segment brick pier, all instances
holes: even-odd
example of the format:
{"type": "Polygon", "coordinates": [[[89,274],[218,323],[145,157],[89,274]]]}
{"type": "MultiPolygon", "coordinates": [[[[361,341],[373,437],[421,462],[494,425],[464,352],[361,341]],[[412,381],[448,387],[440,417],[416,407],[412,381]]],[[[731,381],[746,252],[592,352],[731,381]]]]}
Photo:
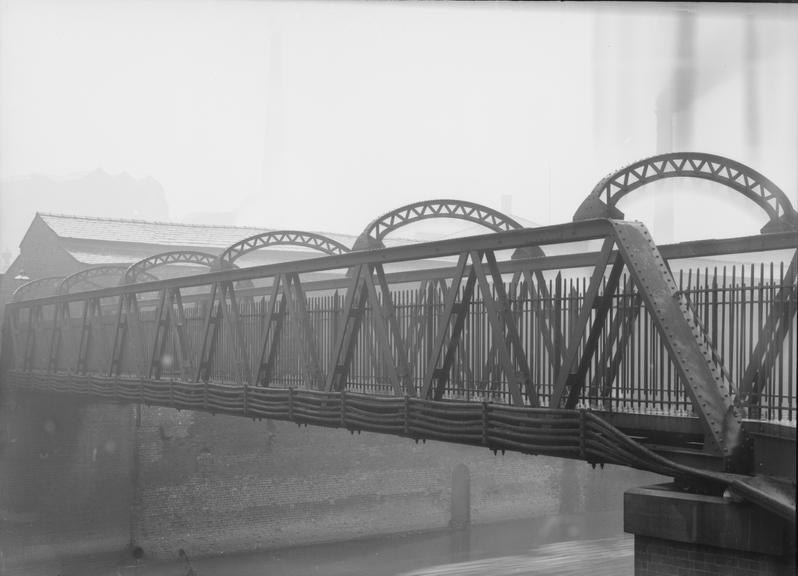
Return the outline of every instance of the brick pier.
{"type": "Polygon", "coordinates": [[[795,575],[795,532],[786,521],[752,504],[739,502],[716,496],[700,495],[682,492],[671,483],[627,490],[624,499],[624,530],[635,535],[635,576],[728,576],[795,575]]]}

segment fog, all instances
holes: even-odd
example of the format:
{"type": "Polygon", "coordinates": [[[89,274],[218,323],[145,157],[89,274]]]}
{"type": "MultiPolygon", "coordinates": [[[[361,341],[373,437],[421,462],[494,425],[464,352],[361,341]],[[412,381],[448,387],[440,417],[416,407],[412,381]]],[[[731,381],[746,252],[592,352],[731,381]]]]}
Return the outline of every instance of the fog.
{"type": "MultiPolygon", "coordinates": [[[[0,211],[10,216],[15,200],[8,189],[33,174],[72,179],[96,170],[154,179],[164,188],[170,220],[302,229],[357,234],[372,218],[401,204],[432,197],[454,197],[500,207],[501,196],[511,196],[512,214],[540,224],[565,222],[600,177],[621,166],[665,150],[698,150],[728,156],[761,171],[796,199],[798,60],[798,13],[793,6],[713,5],[375,3],[4,1],[0,45],[0,170],[6,191],[0,211]]],[[[631,196],[622,207],[629,217],[644,219],[664,241],[693,231],[708,207],[728,216],[713,222],[715,236],[758,231],[761,217],[716,185],[691,188],[707,198],[696,211],[679,203],[677,229],[653,222],[656,204],[647,193],[631,196]]],[[[0,251],[16,253],[20,237],[3,235],[0,251]]],[[[58,212],[91,213],[93,207],[77,203],[58,212]]],[[[145,209],[126,215],[140,218],[145,209]]]]}
{"type": "MultiPolygon", "coordinates": [[[[0,0],[0,303],[28,281],[50,281],[95,264],[119,269],[93,288],[119,285],[127,265],[174,247],[220,251],[263,230],[295,229],[330,234],[350,246],[371,220],[404,204],[436,198],[472,201],[500,210],[525,227],[567,222],[602,177],[639,159],[669,152],[704,152],[731,158],[767,176],[798,205],[798,9],[790,5],[672,3],[292,2],[201,0],[0,0]],[[24,265],[18,246],[29,229],[24,265]]],[[[167,287],[158,301],[117,296],[118,309],[96,297],[96,312],[53,306],[46,343],[32,308],[27,313],[24,368],[63,372],[55,382],[138,386],[139,396],[103,396],[104,403],[44,393],[34,402],[0,392],[0,575],[14,563],[49,574],[389,574],[632,573],[635,547],[623,532],[624,491],[669,480],[666,468],[590,459],[583,436],[568,458],[487,450],[488,395],[470,397],[483,416],[482,445],[462,446],[410,436],[406,402],[404,436],[294,425],[292,387],[286,396],[291,423],[255,412],[244,383],[241,419],[208,405],[208,382],[229,386],[254,349],[258,379],[281,336],[266,308],[264,278],[236,303],[232,281],[215,309],[217,285],[184,291],[191,315],[185,317],[180,288],[169,288],[168,317],[175,297],[180,310],[169,329],[162,315],[167,287]],[[148,387],[170,393],[170,403],[145,400],[145,371],[123,370],[137,345],[150,354],[148,387]],[[240,346],[238,326],[221,329],[220,352],[213,352],[222,315],[246,322],[250,343],[240,346]],[[204,406],[175,404],[174,388],[183,378],[195,402],[203,385],[204,406]],[[128,318],[152,331],[152,342],[125,337],[128,318]],[[178,362],[163,350],[187,339],[178,362]],[[64,327],[75,358],[58,351],[64,327]],[[210,366],[223,360],[233,369],[208,377],[210,366]],[[106,403],[109,397],[141,404],[106,403]]],[[[686,286],[714,322],[714,346],[734,351],[733,378],[739,379],[754,362],[754,329],[784,301],[784,263],[755,254],[760,267],[729,254],[699,261],[686,286]]],[[[768,216],[739,193],[707,180],[678,178],[646,186],[618,203],[626,218],[644,221],[657,243],[758,234],[768,216]]],[[[640,398],[656,383],[680,385],[652,319],[649,362],[649,316],[625,312],[633,281],[616,286],[620,267],[609,288],[624,300],[608,345],[602,339],[602,402],[590,397],[585,411],[652,409],[612,385],[618,365],[640,398]],[[621,353],[634,327],[638,337],[628,358],[621,353]]],[[[591,308],[575,304],[588,294],[573,269],[569,277],[555,276],[555,310],[526,308],[528,318],[558,318],[538,329],[558,336],[548,352],[534,340],[542,381],[576,374],[559,370],[575,360],[591,308]]],[[[435,376],[440,349],[432,349],[438,287],[433,282],[401,301],[415,348],[435,376]]],[[[340,424],[346,428],[346,382],[337,355],[348,329],[337,325],[343,294],[326,287],[311,304],[331,368],[341,375],[340,424]]],[[[458,367],[478,366],[486,383],[504,378],[492,365],[504,328],[486,316],[466,330],[476,354],[457,351],[458,367]]],[[[770,401],[794,432],[795,381],[792,324],[777,334],[785,343],[770,401]]],[[[478,223],[434,220],[402,228],[393,245],[485,233],[478,223]]],[[[683,389],[673,402],[668,387],[669,416],[697,420],[683,389]]],[[[363,372],[393,356],[375,357],[365,343],[357,357],[363,372]]],[[[239,262],[242,266],[290,259],[290,250],[239,262]]],[[[603,239],[566,247],[582,254],[610,245],[603,239]]],[[[693,441],[691,423],[673,433],[675,446],[693,441]]],[[[18,346],[16,315],[1,344],[18,346]]],[[[459,276],[444,292],[452,312],[459,276]]],[[[481,305],[488,302],[488,277],[480,277],[481,305]]],[[[284,316],[291,288],[286,287],[276,316],[284,316]]],[[[308,332],[296,332],[294,341],[315,346],[308,332]]],[[[471,267],[482,268],[482,251],[473,251],[471,267]]]]}

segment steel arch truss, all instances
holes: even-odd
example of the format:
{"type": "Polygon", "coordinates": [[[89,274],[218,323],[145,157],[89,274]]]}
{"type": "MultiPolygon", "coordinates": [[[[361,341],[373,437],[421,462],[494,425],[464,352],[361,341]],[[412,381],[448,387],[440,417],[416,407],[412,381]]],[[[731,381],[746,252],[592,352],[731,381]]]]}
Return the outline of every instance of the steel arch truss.
{"type": "Polygon", "coordinates": [[[51,296],[57,294],[59,286],[64,278],[61,276],[53,276],[32,280],[16,288],[12,294],[12,300],[16,302],[32,298],[51,296]]]}
{"type": "Polygon", "coordinates": [[[523,228],[518,222],[496,210],[476,203],[458,200],[444,199],[417,202],[406,205],[387,213],[370,223],[356,241],[353,250],[384,248],[383,240],[386,235],[403,226],[426,219],[435,218],[449,218],[460,219],[480,224],[496,232],[503,232],[523,228]]]}
{"type": "MultiPolygon", "coordinates": [[[[86,291],[103,287],[101,283],[95,281],[102,278],[109,278],[116,279],[116,283],[125,276],[126,271],[128,267],[121,265],[106,265],[87,268],[65,277],[59,285],[58,294],[64,294],[71,293],[75,287],[79,287],[86,291]]],[[[156,280],[156,278],[148,273],[145,278],[146,281],[156,280]]]]}
{"type": "Polygon", "coordinates": [[[701,178],[722,184],[737,191],[755,203],[768,215],[769,221],[762,229],[762,233],[798,230],[798,214],[789,199],[779,187],[763,175],[743,164],[721,156],[695,152],[679,152],[659,155],[638,161],[607,176],[598,183],[576,211],[574,221],[604,217],[622,219],[624,215],[617,207],[618,201],[633,190],[655,181],[668,178],[681,177],[701,178]]]}
{"type": "Polygon", "coordinates": [[[133,264],[126,269],[123,279],[125,283],[135,283],[141,281],[149,281],[154,278],[148,271],[157,267],[174,264],[195,264],[209,268],[214,267],[218,258],[214,255],[206,252],[186,250],[176,250],[162,253],[147,257],[133,264]]]}
{"type": "Polygon", "coordinates": [[[313,249],[328,255],[339,255],[349,252],[349,248],[332,239],[320,234],[309,232],[290,230],[280,230],[261,233],[244,239],[226,248],[219,257],[219,262],[222,267],[230,267],[237,259],[246,254],[259,249],[273,246],[286,245],[302,246],[313,249]]]}
{"type": "MultiPolygon", "coordinates": [[[[239,413],[237,390],[225,384],[236,380],[243,389],[243,412],[246,416],[252,384],[268,385],[273,361],[292,351],[278,348],[280,314],[287,309],[288,319],[303,324],[293,331],[300,354],[305,361],[305,387],[314,388],[325,378],[327,391],[344,394],[358,383],[348,378],[353,366],[353,348],[366,309],[370,313],[378,359],[386,364],[387,380],[395,396],[419,395],[424,400],[451,398],[453,362],[473,314],[484,314],[505,382],[495,382],[508,402],[517,406],[546,407],[551,410],[576,408],[588,389],[600,385],[589,377],[597,358],[610,364],[622,344],[624,316],[615,328],[611,311],[620,294],[639,294],[641,306],[650,319],[700,422],[708,450],[734,464],[744,444],[741,418],[727,374],[684,294],[679,291],[662,256],[642,223],[595,220],[370,251],[360,251],[318,259],[293,261],[261,267],[220,271],[208,278],[176,278],[8,304],[12,345],[9,359],[23,374],[47,363],[35,335],[48,336],[46,324],[54,307],[52,333],[71,303],[81,303],[83,320],[76,352],[63,357],[75,374],[86,374],[88,386],[114,385],[124,356],[135,352],[141,366],[141,350],[151,351],[150,363],[139,377],[141,394],[163,389],[164,352],[170,334],[179,336],[175,352],[186,358],[180,362],[183,381],[197,383],[180,402],[211,411],[239,413]],[[583,298],[568,310],[574,314],[568,332],[557,337],[564,347],[550,356],[557,365],[553,378],[538,382],[531,377],[531,358],[524,343],[512,297],[507,293],[497,255],[507,250],[601,239],[603,248],[592,262],[593,271],[583,298]],[[443,304],[436,310],[432,336],[421,363],[409,358],[406,331],[397,326],[393,296],[382,267],[388,263],[417,262],[436,257],[457,257],[457,266],[446,271],[443,304]],[[301,276],[342,269],[352,269],[343,307],[326,310],[337,313],[336,333],[330,340],[329,370],[324,375],[314,357],[317,338],[305,303],[301,276]],[[178,334],[184,323],[180,290],[209,285],[203,330],[192,352],[192,340],[178,334]],[[123,337],[136,317],[135,295],[159,292],[155,329],[147,334],[147,346],[129,347],[135,339],[123,337]],[[271,293],[259,327],[248,306],[241,306],[235,283],[256,279],[271,281],[271,293]],[[109,322],[100,301],[117,299],[116,330],[113,352],[106,349],[109,339],[102,337],[109,322]],[[208,404],[208,386],[225,385],[226,400],[208,404]],[[603,349],[599,344],[605,331],[613,332],[619,343],[603,349]],[[627,269],[632,286],[621,288],[622,270],[627,269]],[[418,385],[410,377],[414,365],[422,373],[418,385]],[[225,360],[225,366],[211,371],[214,360],[225,360]],[[102,360],[103,374],[97,376],[97,360],[102,360]]],[[[533,277],[536,259],[515,261],[533,273],[521,276],[526,290],[541,288],[541,279],[533,277]]],[[[542,331],[557,334],[556,325],[543,324],[542,331]]],[[[550,315],[542,308],[538,316],[550,315]]]]}

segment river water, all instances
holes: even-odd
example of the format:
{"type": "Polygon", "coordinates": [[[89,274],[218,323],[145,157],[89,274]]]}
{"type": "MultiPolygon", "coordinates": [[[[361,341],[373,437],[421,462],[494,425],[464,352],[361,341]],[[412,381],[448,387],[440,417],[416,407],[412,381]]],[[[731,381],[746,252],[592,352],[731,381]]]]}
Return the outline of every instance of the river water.
{"type": "Polygon", "coordinates": [[[554,576],[585,574],[604,576],[631,576],[633,572],[633,537],[622,532],[622,513],[616,512],[589,515],[542,517],[473,526],[469,530],[425,532],[243,553],[181,559],[176,552],[173,560],[152,561],[146,558],[136,561],[128,556],[76,558],[53,565],[32,567],[21,576],[281,576],[325,575],[330,576],[440,576],[448,575],[483,576],[523,575],[554,576]]]}

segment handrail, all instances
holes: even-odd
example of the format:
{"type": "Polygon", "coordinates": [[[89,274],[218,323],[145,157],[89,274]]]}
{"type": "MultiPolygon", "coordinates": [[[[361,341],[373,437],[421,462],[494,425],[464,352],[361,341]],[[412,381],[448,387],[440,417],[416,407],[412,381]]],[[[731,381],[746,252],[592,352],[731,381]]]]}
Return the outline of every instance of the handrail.
{"type": "MultiPolygon", "coordinates": [[[[227,270],[108,288],[25,301],[24,306],[110,297],[134,293],[151,292],[166,289],[195,287],[220,282],[237,282],[286,274],[300,274],[350,268],[366,264],[385,264],[397,262],[454,256],[464,251],[481,250],[510,250],[527,246],[561,244],[599,239],[613,234],[612,222],[606,218],[557,225],[430,242],[329,256],[325,256],[274,264],[270,264],[234,270],[227,270]]],[[[23,303],[8,303],[11,308],[18,308],[23,303]]]]}
{"type": "MultiPolygon", "coordinates": [[[[570,239],[552,238],[550,230],[558,226],[528,229],[395,247],[365,252],[354,252],[340,256],[325,256],[284,263],[263,265],[237,270],[214,272],[138,284],[125,287],[115,287],[65,295],[6,303],[9,308],[23,308],[29,305],[43,305],[66,301],[78,301],[85,297],[104,298],[129,293],[154,292],[164,288],[202,286],[218,281],[236,281],[266,277],[289,271],[298,273],[342,269],[361,264],[375,257],[382,263],[453,255],[464,245],[466,250],[483,242],[486,248],[501,247],[505,243],[509,249],[523,245],[526,238],[534,237],[536,231],[546,231],[546,243],[551,244],[594,239],[599,235],[588,236],[584,227],[581,236],[570,239]]],[[[745,236],[736,238],[693,241],[660,246],[660,251],[667,260],[798,248],[798,239],[793,232],[780,232],[766,235],[745,236]]],[[[520,270],[540,270],[584,267],[594,263],[598,252],[579,253],[500,262],[502,273],[509,273],[520,270]]],[[[390,283],[410,282],[427,279],[445,277],[453,271],[454,267],[441,267],[410,272],[388,273],[386,277],[390,283]]],[[[306,291],[334,289],[346,286],[349,281],[345,279],[309,281],[305,286],[306,291]]],[[[586,226],[603,220],[589,220],[559,226],[586,226]]],[[[615,260],[612,254],[610,264],[615,260]]]]}

